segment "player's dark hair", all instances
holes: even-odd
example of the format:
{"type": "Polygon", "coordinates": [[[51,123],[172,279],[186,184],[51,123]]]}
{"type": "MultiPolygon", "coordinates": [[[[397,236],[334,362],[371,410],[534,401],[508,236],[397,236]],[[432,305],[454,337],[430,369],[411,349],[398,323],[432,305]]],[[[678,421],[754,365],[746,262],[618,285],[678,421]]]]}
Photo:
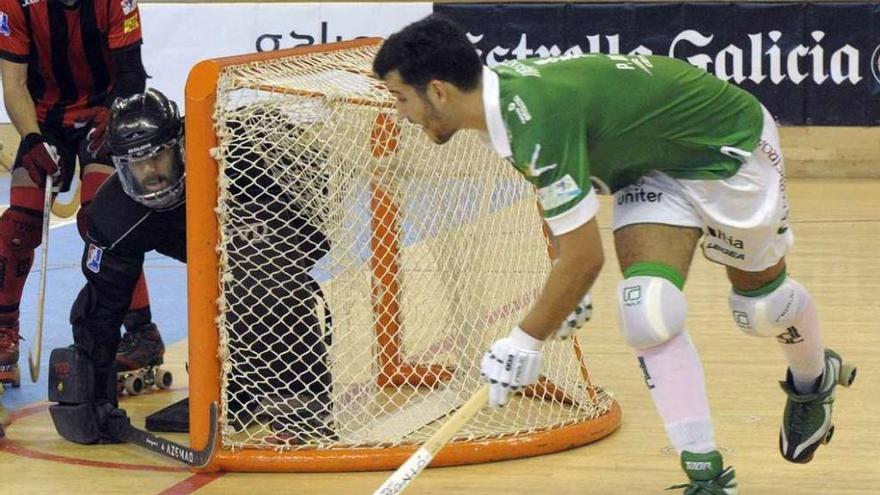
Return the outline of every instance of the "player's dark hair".
{"type": "Polygon", "coordinates": [[[377,77],[384,80],[389,72],[397,70],[403,82],[421,92],[425,90],[428,82],[435,79],[450,82],[460,89],[466,91],[476,88],[481,79],[482,64],[473,46],[462,29],[447,18],[436,14],[432,14],[391,35],[382,46],[373,62],[373,71],[377,77]]]}

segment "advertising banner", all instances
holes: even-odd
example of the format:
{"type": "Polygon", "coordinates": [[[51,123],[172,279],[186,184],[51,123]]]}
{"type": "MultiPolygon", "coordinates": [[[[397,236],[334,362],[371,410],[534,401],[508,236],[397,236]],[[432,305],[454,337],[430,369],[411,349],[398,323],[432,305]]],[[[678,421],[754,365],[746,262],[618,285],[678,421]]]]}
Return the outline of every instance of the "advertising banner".
{"type": "MultiPolygon", "coordinates": [[[[208,58],[390,34],[434,11],[447,15],[464,27],[486,65],[492,66],[509,59],[577,53],[634,53],[668,55],[683,59],[755,94],[781,123],[791,125],[847,125],[864,126],[880,124],[880,2],[774,3],[520,3],[434,4],[426,2],[402,3],[157,3],[140,4],[144,41],[142,51],[149,84],[182,103],[187,73],[197,61],[208,58]]],[[[0,122],[10,122],[5,111],[0,107],[0,122]]]]}
{"type": "Polygon", "coordinates": [[[491,66],[509,59],[577,53],[654,54],[681,58],[755,94],[784,125],[877,125],[880,120],[880,3],[739,3],[466,4],[437,4],[434,10],[448,16],[464,27],[485,63],[491,66]]]}
{"type": "MultiPolygon", "coordinates": [[[[353,3],[160,3],[139,3],[143,36],[142,56],[149,78],[146,85],[159,89],[182,106],[186,78],[191,67],[203,59],[351,39],[368,36],[385,37],[409,23],[432,13],[432,2],[396,3],[353,3]]],[[[0,105],[0,122],[9,122],[9,117],[0,105]]]]}

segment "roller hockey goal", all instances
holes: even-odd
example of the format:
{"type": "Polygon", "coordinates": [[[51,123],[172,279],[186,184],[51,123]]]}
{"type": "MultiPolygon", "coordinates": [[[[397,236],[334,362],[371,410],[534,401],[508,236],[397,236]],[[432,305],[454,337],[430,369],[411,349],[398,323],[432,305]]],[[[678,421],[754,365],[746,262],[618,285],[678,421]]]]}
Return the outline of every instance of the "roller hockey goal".
{"type": "MultiPolygon", "coordinates": [[[[259,471],[348,471],[395,469],[479,387],[479,359],[492,342],[517,323],[539,292],[550,265],[534,191],[509,165],[494,156],[475,133],[462,132],[444,146],[432,145],[415,126],[395,120],[392,98],[369,73],[380,39],[363,40],[200,62],[191,70],[186,90],[186,113],[190,400],[191,444],[201,449],[207,440],[209,403],[220,403],[220,445],[208,470],[259,471]]],[[[538,384],[515,397],[507,408],[481,411],[436,458],[432,466],[466,464],[537,455],[580,446],[610,434],[619,425],[621,410],[606,390],[592,384],[576,340],[546,345],[544,373],[538,384]]]]}

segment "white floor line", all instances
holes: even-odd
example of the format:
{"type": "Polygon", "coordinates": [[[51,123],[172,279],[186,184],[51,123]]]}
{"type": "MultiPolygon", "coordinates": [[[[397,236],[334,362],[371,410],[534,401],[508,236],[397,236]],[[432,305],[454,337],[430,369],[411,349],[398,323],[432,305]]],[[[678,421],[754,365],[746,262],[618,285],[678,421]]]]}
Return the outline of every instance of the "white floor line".
{"type": "MultiPolygon", "coordinates": [[[[66,226],[76,222],[76,217],[74,216],[64,219],[58,217],[53,215],[50,221],[50,229],[66,226]]],[[[0,213],[6,210],[9,206],[8,204],[0,205],[0,213]]]]}
{"type": "Polygon", "coordinates": [[[63,227],[71,224],[75,224],[77,220],[75,216],[65,219],[58,219],[58,217],[53,216],[50,222],[50,229],[54,229],[59,227],[63,227]]]}

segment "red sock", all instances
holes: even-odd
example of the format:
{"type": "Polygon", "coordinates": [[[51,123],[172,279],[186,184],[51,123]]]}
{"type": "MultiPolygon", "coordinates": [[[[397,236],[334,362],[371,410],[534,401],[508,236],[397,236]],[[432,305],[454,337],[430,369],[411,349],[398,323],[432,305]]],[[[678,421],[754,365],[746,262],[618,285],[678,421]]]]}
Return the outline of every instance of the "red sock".
{"type": "Polygon", "coordinates": [[[80,201],[81,207],[77,214],[77,227],[81,236],[85,241],[86,237],[87,227],[85,219],[85,215],[86,209],[95,197],[99,188],[110,175],[105,173],[92,171],[84,174],[81,178],[81,197],[80,201]]]}
{"type": "Polygon", "coordinates": [[[0,321],[11,324],[17,323],[19,305],[24,285],[33,262],[34,250],[41,242],[42,227],[43,191],[37,188],[13,186],[11,193],[11,205],[0,217],[0,321]]]}

